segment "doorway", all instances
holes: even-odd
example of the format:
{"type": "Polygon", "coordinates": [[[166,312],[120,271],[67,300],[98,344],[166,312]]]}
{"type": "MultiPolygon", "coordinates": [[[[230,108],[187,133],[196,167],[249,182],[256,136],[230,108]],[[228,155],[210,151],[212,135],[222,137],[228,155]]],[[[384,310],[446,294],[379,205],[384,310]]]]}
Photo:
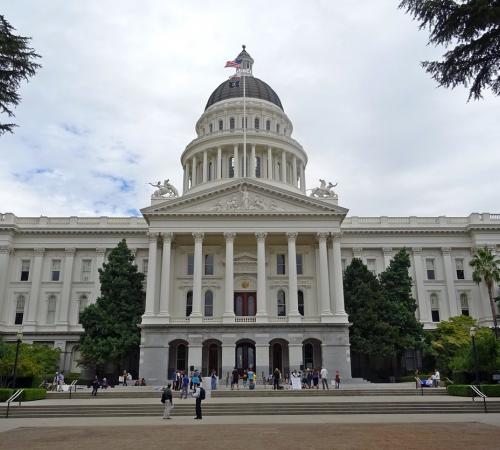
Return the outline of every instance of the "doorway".
{"type": "Polygon", "coordinates": [[[236,316],[256,316],[256,292],[235,292],[234,297],[234,312],[236,316]]]}
{"type": "Polygon", "coordinates": [[[256,359],[255,350],[255,345],[251,343],[245,343],[237,344],[236,351],[236,357],[235,366],[241,374],[245,370],[251,369],[255,370],[256,359]]]}

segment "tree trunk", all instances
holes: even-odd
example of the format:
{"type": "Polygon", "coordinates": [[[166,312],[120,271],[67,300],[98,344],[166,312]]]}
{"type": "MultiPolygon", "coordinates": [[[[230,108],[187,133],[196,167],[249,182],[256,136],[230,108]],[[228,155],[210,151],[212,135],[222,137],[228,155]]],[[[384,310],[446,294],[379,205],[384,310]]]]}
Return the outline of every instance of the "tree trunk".
{"type": "Polygon", "coordinates": [[[492,314],[494,329],[495,336],[498,340],[498,333],[497,322],[496,311],[495,302],[493,298],[493,292],[492,294],[493,286],[488,284],[488,285],[488,291],[490,303],[492,314]]]}

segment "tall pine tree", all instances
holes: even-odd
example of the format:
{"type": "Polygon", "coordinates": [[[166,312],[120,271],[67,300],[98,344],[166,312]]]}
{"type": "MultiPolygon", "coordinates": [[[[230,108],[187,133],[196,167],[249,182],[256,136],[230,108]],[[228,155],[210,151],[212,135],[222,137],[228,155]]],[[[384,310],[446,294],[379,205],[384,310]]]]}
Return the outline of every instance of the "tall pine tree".
{"type": "Polygon", "coordinates": [[[88,306],[81,314],[81,321],[84,331],[80,341],[81,363],[88,367],[95,366],[98,371],[102,371],[105,366],[112,364],[117,368],[129,368],[122,365],[127,362],[128,356],[137,350],[140,342],[140,331],[137,325],[141,322],[141,316],[144,311],[145,292],[143,286],[144,275],[138,271],[133,263],[134,257],[123,239],[110,253],[107,261],[99,271],[101,287],[101,294],[96,303],[88,306]]]}

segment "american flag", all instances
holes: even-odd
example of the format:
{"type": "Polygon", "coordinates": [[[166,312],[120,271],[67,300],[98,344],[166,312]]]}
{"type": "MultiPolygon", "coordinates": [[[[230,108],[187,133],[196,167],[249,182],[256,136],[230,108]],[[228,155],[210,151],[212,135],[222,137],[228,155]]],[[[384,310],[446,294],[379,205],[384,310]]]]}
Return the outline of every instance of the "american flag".
{"type": "Polygon", "coordinates": [[[231,61],[227,61],[225,65],[225,68],[240,68],[241,66],[241,59],[235,59],[231,61]]]}

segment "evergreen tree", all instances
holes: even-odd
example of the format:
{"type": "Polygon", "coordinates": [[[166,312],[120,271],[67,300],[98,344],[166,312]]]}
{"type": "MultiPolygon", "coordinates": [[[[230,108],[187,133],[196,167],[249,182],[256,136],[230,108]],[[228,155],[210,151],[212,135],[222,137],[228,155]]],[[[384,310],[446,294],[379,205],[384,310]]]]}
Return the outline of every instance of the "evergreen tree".
{"type": "Polygon", "coordinates": [[[346,311],[352,324],[350,328],[350,339],[352,351],[367,356],[392,356],[395,352],[398,333],[394,326],[387,321],[387,303],[384,298],[380,284],[376,277],[370,272],[360,259],[354,258],[351,263],[346,269],[344,279],[344,294],[346,311]]]}
{"type": "MultiPolygon", "coordinates": [[[[28,44],[31,38],[13,34],[14,29],[7,21],[2,14],[0,17],[0,113],[7,114],[8,118],[14,116],[12,108],[18,105],[20,101],[20,96],[18,93],[21,81],[26,80],[35,75],[36,70],[41,66],[34,62],[39,56],[28,44]]],[[[0,123],[0,135],[6,132],[11,132],[16,125],[12,123],[8,123],[4,124],[0,123]]]]}
{"type": "Polygon", "coordinates": [[[144,310],[145,293],[143,286],[144,275],[139,272],[133,263],[134,257],[127,246],[126,241],[122,240],[110,253],[108,260],[99,271],[101,287],[101,295],[94,304],[90,305],[82,312],[81,321],[84,331],[80,341],[81,363],[86,366],[93,366],[102,367],[106,364],[122,365],[129,354],[139,347],[140,339],[140,331],[138,327],[144,310]]]}
{"type": "Polygon", "coordinates": [[[426,61],[421,64],[441,86],[454,88],[459,85],[469,88],[469,98],[480,99],[484,88],[490,88],[494,94],[500,95],[500,1],[494,0],[402,0],[399,7],[405,10],[420,22],[420,29],[429,28],[430,32],[429,43],[436,45],[454,46],[446,52],[442,61],[426,61]]]}
{"type": "Polygon", "coordinates": [[[401,249],[394,257],[391,261],[389,266],[384,272],[380,274],[380,282],[382,291],[386,304],[385,318],[392,326],[397,336],[394,345],[397,355],[401,356],[406,349],[418,349],[422,347],[423,331],[423,327],[416,318],[415,312],[417,309],[417,304],[412,295],[412,280],[409,274],[410,264],[410,258],[406,249],[401,249]]]}

